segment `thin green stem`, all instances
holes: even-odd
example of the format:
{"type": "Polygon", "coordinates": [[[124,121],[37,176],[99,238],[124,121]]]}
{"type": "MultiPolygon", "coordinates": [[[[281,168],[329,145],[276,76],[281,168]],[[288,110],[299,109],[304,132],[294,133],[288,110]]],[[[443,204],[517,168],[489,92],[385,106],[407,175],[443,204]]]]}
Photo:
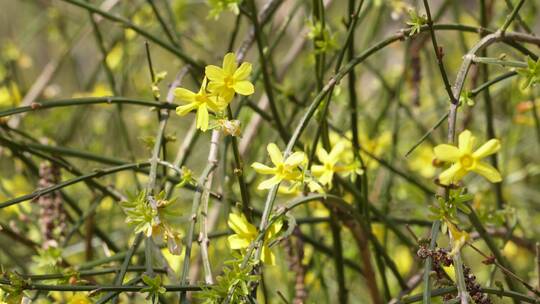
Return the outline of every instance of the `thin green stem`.
{"type": "MultiPolygon", "coordinates": [[[[207,179],[209,175],[214,169],[216,164],[212,163],[209,163],[204,170],[199,178],[197,190],[193,198],[192,207],[190,215],[190,224],[188,230],[186,234],[185,249],[185,253],[184,258],[183,267],[180,279],[181,284],[187,284],[188,280],[188,275],[190,267],[192,246],[195,235],[195,226],[198,219],[200,202],[201,202],[201,198],[207,179]]],[[[185,304],[186,300],[186,293],[181,291],[180,298],[180,302],[185,304]]]]}
{"type": "Polygon", "coordinates": [[[525,2],[525,0],[520,0],[516,6],[514,7],[512,11],[507,17],[504,24],[501,26],[500,31],[504,33],[508,28],[514,20],[518,15],[519,11],[525,2]]]}

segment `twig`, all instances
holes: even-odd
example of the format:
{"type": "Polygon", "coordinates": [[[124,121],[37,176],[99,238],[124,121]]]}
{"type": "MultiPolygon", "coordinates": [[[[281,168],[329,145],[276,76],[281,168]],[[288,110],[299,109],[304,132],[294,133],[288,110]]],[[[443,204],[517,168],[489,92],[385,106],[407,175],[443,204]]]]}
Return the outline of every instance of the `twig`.
{"type": "MultiPolygon", "coordinates": [[[[201,197],[204,190],[204,185],[206,185],[208,177],[214,169],[214,164],[210,163],[206,167],[199,178],[198,183],[198,187],[196,192],[193,198],[192,207],[190,215],[190,224],[186,235],[185,248],[185,252],[180,282],[181,284],[185,284],[188,280],[189,267],[190,263],[192,246],[195,233],[195,225],[198,219],[198,212],[201,201],[201,197]]],[[[180,298],[181,303],[185,303],[186,299],[186,293],[181,291],[180,298]]]]}
{"type": "Polygon", "coordinates": [[[208,250],[209,243],[208,234],[208,219],[209,189],[211,189],[215,170],[218,164],[218,156],[220,137],[220,130],[213,130],[210,143],[210,150],[208,156],[208,164],[211,164],[214,169],[209,174],[205,184],[204,185],[203,194],[201,198],[202,202],[201,213],[202,218],[199,237],[199,242],[201,249],[201,255],[205,277],[205,284],[213,284],[213,280],[208,250]]]}
{"type": "MultiPolygon", "coordinates": [[[[493,260],[493,264],[499,268],[505,275],[510,277],[518,281],[522,284],[530,291],[534,293],[538,296],[540,296],[540,291],[536,289],[531,285],[511,271],[502,265],[497,261],[493,260]]],[[[478,247],[474,246],[471,242],[467,244],[483,257],[487,260],[483,261],[487,264],[491,263],[492,258],[487,255],[481,251],[478,247]]]]}

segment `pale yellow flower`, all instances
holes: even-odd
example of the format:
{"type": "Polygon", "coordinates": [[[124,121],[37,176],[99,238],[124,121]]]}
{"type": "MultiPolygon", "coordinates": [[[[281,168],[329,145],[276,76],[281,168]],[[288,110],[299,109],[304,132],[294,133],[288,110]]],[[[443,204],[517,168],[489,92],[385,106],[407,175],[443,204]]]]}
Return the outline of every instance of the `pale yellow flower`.
{"type": "Polygon", "coordinates": [[[446,221],[452,241],[451,240],[452,246],[452,250],[448,255],[453,256],[460,252],[461,248],[470,240],[470,238],[469,234],[465,231],[460,231],[454,224],[449,221],[446,221]]]}
{"type": "Polygon", "coordinates": [[[231,101],[235,92],[241,95],[250,95],[254,93],[254,86],[248,79],[251,73],[252,67],[251,63],[244,62],[238,67],[236,60],[236,55],[233,53],[229,53],[224,56],[222,68],[214,65],[210,65],[205,68],[205,73],[209,80],[208,90],[214,94],[220,96],[227,102],[231,101]]]}
{"type": "Polygon", "coordinates": [[[339,143],[335,145],[329,153],[322,147],[318,148],[316,153],[321,165],[313,165],[311,169],[313,174],[318,178],[319,182],[323,185],[328,185],[331,187],[332,183],[332,179],[334,174],[338,169],[336,165],[342,152],[343,152],[345,147],[343,142],[339,142],[339,143]]]}
{"type": "MultiPolygon", "coordinates": [[[[242,213],[230,213],[228,220],[228,226],[236,233],[229,236],[228,241],[230,248],[234,250],[239,250],[247,248],[257,237],[259,232],[255,226],[248,221],[242,213]]],[[[268,246],[269,241],[282,229],[282,221],[275,221],[269,228],[265,236],[262,249],[261,260],[266,264],[271,265],[275,265],[275,256],[268,246]]]]}
{"type": "Polygon", "coordinates": [[[206,88],[207,79],[205,77],[199,91],[195,93],[183,88],[176,88],[174,92],[175,96],[179,98],[182,101],[187,103],[186,105],[178,106],[176,109],[176,113],[180,116],[184,116],[193,110],[197,110],[196,119],[196,125],[198,129],[205,131],[208,129],[209,121],[209,109],[216,112],[223,109],[223,104],[219,97],[210,95],[207,93],[206,88]]]}
{"type": "Polygon", "coordinates": [[[437,159],[443,161],[453,163],[450,167],[444,171],[439,176],[439,182],[443,185],[448,185],[459,181],[469,172],[475,172],[483,176],[493,183],[501,182],[502,178],[500,174],[495,168],[480,160],[497,152],[501,147],[499,139],[491,139],[484,144],[474,152],[473,151],[476,139],[469,130],[465,130],[459,135],[458,142],[458,147],[447,144],[443,144],[439,145],[434,148],[434,153],[437,159]]]}
{"type": "Polygon", "coordinates": [[[433,161],[435,157],[433,152],[433,148],[429,146],[422,146],[417,148],[418,149],[414,152],[414,156],[409,161],[409,167],[414,171],[418,172],[422,176],[426,178],[431,178],[436,174],[436,169],[433,165],[433,161]]]}
{"type": "Polygon", "coordinates": [[[362,174],[359,164],[355,162],[345,165],[338,164],[343,157],[342,155],[346,150],[346,142],[342,140],[335,145],[329,153],[323,148],[319,147],[316,153],[321,165],[314,165],[310,168],[313,174],[321,184],[332,188],[332,180],[335,173],[344,173],[347,175],[353,173],[362,174]]]}
{"type": "Polygon", "coordinates": [[[267,145],[267,150],[274,167],[270,167],[260,163],[256,162],[251,165],[257,173],[268,175],[273,175],[273,177],[262,182],[258,186],[258,190],[268,189],[284,180],[293,181],[301,180],[302,174],[298,167],[298,166],[306,161],[306,155],[302,152],[296,152],[284,159],[282,152],[279,149],[275,143],[271,143],[267,145]]]}

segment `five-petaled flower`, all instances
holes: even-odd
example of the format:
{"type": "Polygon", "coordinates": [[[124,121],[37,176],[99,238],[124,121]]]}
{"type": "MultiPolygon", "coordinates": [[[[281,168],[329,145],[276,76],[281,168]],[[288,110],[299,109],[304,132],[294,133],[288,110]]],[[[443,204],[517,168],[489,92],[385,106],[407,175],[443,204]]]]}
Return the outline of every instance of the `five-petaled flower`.
{"type": "Polygon", "coordinates": [[[302,152],[296,152],[292,154],[285,159],[283,155],[275,143],[271,143],[266,147],[271,160],[275,167],[270,167],[258,162],[253,163],[252,166],[257,173],[275,176],[262,182],[258,186],[258,190],[268,189],[275,185],[280,183],[282,180],[297,181],[301,179],[303,173],[299,170],[298,166],[306,161],[306,155],[302,152]]]}
{"type": "MultiPolygon", "coordinates": [[[[234,250],[238,250],[248,248],[251,243],[257,238],[259,232],[255,226],[248,221],[242,213],[230,213],[228,220],[228,226],[236,233],[229,236],[228,241],[230,248],[234,250]]],[[[271,239],[277,235],[281,229],[283,225],[281,221],[276,221],[267,230],[264,240],[261,255],[261,260],[266,264],[271,265],[275,265],[275,257],[268,245],[271,239]]]]}
{"type": "Polygon", "coordinates": [[[334,173],[344,172],[349,171],[351,166],[342,166],[338,165],[341,155],[345,149],[345,145],[343,141],[339,141],[332,149],[329,154],[324,148],[320,147],[318,148],[316,153],[321,165],[313,165],[311,168],[313,175],[317,177],[319,182],[323,185],[328,185],[331,189],[332,185],[332,181],[334,173]]]}
{"type": "Polygon", "coordinates": [[[493,183],[501,182],[502,178],[500,174],[495,168],[480,160],[497,152],[501,147],[499,139],[491,139],[475,151],[473,150],[476,139],[469,130],[465,130],[459,135],[458,142],[458,147],[447,144],[443,144],[439,145],[434,148],[434,153],[437,159],[443,161],[453,163],[450,167],[444,171],[439,176],[439,183],[443,185],[448,185],[460,181],[468,172],[473,171],[483,176],[493,183]]]}
{"type": "Polygon", "coordinates": [[[248,79],[252,69],[252,65],[246,62],[242,63],[239,68],[237,65],[235,53],[229,53],[224,56],[222,68],[214,65],[210,65],[206,66],[205,71],[206,76],[210,81],[207,89],[212,93],[221,97],[227,102],[231,101],[235,92],[241,95],[250,95],[254,93],[254,86],[248,79]]]}
{"type": "Polygon", "coordinates": [[[197,110],[196,119],[196,125],[198,129],[205,131],[208,129],[209,121],[209,114],[208,109],[209,109],[215,112],[223,109],[223,103],[220,97],[209,95],[206,90],[207,79],[204,77],[201,87],[197,93],[195,93],[183,88],[176,88],[174,92],[176,97],[177,97],[182,101],[188,104],[176,107],[176,112],[179,116],[183,116],[196,109],[197,110]]]}

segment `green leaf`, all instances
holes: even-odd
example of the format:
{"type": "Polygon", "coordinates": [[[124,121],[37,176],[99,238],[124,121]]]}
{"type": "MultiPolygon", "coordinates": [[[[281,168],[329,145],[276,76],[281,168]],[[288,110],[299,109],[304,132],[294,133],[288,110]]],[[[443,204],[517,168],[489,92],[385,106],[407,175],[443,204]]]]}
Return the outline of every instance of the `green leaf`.
{"type": "Polygon", "coordinates": [[[536,61],[535,61],[529,57],[527,57],[527,62],[528,68],[518,69],[518,74],[524,78],[525,78],[522,84],[521,88],[523,89],[527,89],[532,86],[536,86],[540,81],[540,58],[536,61]]]}
{"type": "Polygon", "coordinates": [[[420,16],[416,11],[411,9],[408,13],[409,13],[410,20],[406,24],[411,26],[409,36],[413,36],[421,32],[421,27],[426,24],[427,24],[427,19],[425,15],[420,16]]]}

